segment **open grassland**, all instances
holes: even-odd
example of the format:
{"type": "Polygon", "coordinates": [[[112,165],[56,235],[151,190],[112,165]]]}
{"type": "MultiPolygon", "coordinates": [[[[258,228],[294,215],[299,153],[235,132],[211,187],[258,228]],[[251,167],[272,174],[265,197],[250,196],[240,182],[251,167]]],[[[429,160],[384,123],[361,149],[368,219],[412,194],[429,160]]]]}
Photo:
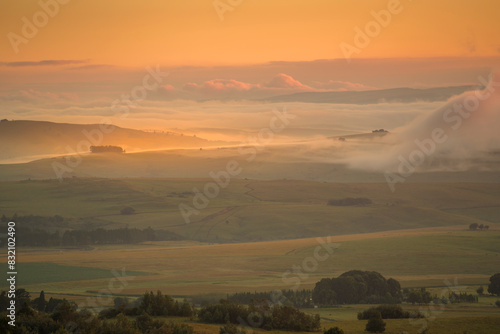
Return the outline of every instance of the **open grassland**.
{"type": "MultiPolygon", "coordinates": [[[[76,281],[98,279],[105,278],[110,279],[115,278],[111,271],[105,269],[99,268],[83,267],[63,265],[51,263],[46,263],[36,262],[34,263],[18,263],[16,267],[19,274],[17,284],[21,286],[25,286],[35,284],[41,284],[57,282],[76,281]]],[[[130,272],[129,275],[136,276],[144,275],[146,273],[136,272],[130,272]]]]}
{"type": "MultiPolygon", "coordinates": [[[[500,257],[500,231],[465,231],[466,226],[458,226],[335,236],[321,239],[321,243],[328,241],[334,252],[322,261],[311,261],[320,244],[316,238],[233,244],[207,244],[192,242],[158,242],[128,246],[99,246],[90,251],[80,250],[18,249],[18,262],[36,263],[50,267],[54,264],[92,268],[99,268],[110,271],[114,269],[127,276],[126,285],[118,293],[128,295],[138,295],[147,290],[161,289],[166,294],[185,296],[209,293],[225,294],[240,291],[262,291],[275,289],[312,288],[315,282],[324,277],[333,277],[351,269],[374,270],[399,280],[404,287],[441,287],[452,284],[461,286],[487,284],[489,277],[499,269],[500,257]],[[133,272],[149,273],[154,275],[138,275],[133,272]],[[300,272],[294,272],[293,266],[300,268],[300,272]]],[[[55,278],[52,282],[33,282],[24,287],[30,291],[37,292],[43,289],[47,292],[87,295],[91,291],[97,291],[108,286],[110,278],[87,277],[83,274],[79,281],[72,280],[64,281],[55,278]]],[[[319,254],[323,257],[328,251],[319,248],[319,254]]]]}
{"type": "Polygon", "coordinates": [[[476,224],[489,225],[500,222],[500,187],[496,184],[456,183],[402,183],[393,194],[385,183],[331,183],[281,180],[277,181],[260,181],[240,179],[232,179],[227,187],[220,190],[218,195],[209,201],[206,207],[191,215],[187,224],[179,209],[180,203],[194,208],[193,199],[197,190],[203,191],[205,185],[214,181],[210,179],[81,179],[77,178],[60,182],[56,180],[34,181],[0,182],[0,214],[11,216],[15,214],[49,216],[58,215],[73,219],[73,228],[88,228],[149,227],[172,231],[187,239],[219,243],[293,239],[319,236],[364,233],[390,230],[476,224]],[[367,197],[374,203],[366,206],[337,207],[325,205],[329,199],[340,199],[347,197],[367,197]],[[121,215],[120,210],[126,206],[132,206],[137,212],[132,215],[121,215]]]}

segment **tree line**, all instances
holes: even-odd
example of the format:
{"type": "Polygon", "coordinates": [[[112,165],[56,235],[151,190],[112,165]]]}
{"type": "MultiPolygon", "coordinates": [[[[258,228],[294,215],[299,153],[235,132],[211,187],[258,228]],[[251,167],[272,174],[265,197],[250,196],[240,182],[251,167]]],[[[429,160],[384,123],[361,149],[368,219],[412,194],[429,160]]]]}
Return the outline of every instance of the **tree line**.
{"type": "Polygon", "coordinates": [[[363,206],[372,204],[371,200],[367,198],[356,198],[346,197],[348,198],[336,199],[332,199],[328,200],[327,205],[332,206],[363,206]]]}
{"type": "Polygon", "coordinates": [[[8,217],[3,214],[0,219],[0,222],[4,223],[12,221],[24,225],[43,226],[49,228],[60,228],[67,227],[69,224],[68,220],[59,215],[50,216],[46,217],[42,216],[32,215],[21,216],[16,213],[12,217],[8,217]]]}
{"type": "MultiPolygon", "coordinates": [[[[122,312],[118,313],[114,319],[107,318],[101,314],[97,316],[87,309],[78,310],[78,305],[65,299],[59,299],[51,298],[47,301],[43,290],[38,297],[32,300],[30,295],[25,289],[18,289],[15,293],[16,309],[17,307],[15,327],[8,325],[9,319],[6,312],[0,313],[0,333],[30,333],[47,334],[56,333],[60,334],[67,333],[124,334],[154,333],[161,334],[193,334],[193,328],[186,324],[155,319],[140,306],[137,317],[133,319],[122,312]]],[[[6,310],[11,302],[4,290],[0,294],[0,309],[6,310]]],[[[155,297],[156,302],[169,304],[169,299],[164,296],[155,297]]],[[[181,310],[187,308],[180,306],[181,310]]]]}
{"type": "Polygon", "coordinates": [[[304,331],[311,332],[320,330],[320,319],[319,315],[308,315],[294,307],[277,305],[270,305],[268,301],[264,300],[258,301],[252,301],[247,307],[222,298],[218,304],[212,304],[205,306],[199,310],[198,317],[202,322],[218,324],[231,324],[235,325],[248,323],[255,327],[261,328],[265,330],[275,330],[304,331]]]}
{"type": "Polygon", "coordinates": [[[233,302],[249,305],[253,300],[268,300],[274,302],[278,302],[284,305],[291,306],[299,308],[311,308],[315,306],[312,299],[312,290],[308,289],[296,290],[288,289],[290,290],[279,290],[263,292],[245,292],[232,294],[227,296],[227,299],[233,302]]]}
{"type": "Polygon", "coordinates": [[[155,230],[149,227],[144,229],[132,228],[106,229],[99,228],[92,230],[67,230],[63,232],[56,231],[52,233],[41,229],[27,227],[23,227],[18,224],[16,228],[17,235],[22,236],[18,238],[17,244],[21,246],[39,247],[76,246],[84,246],[110,244],[134,244],[149,241],[157,241],[180,240],[183,238],[173,232],[162,230],[155,230]]]}
{"type": "Polygon", "coordinates": [[[469,230],[473,231],[480,230],[487,230],[489,229],[489,225],[480,224],[476,223],[473,223],[469,225],[469,230]]]}
{"type": "Polygon", "coordinates": [[[93,153],[124,153],[125,151],[122,147],[109,145],[105,145],[107,146],[90,146],[90,151],[93,153]]]}
{"type": "Polygon", "coordinates": [[[186,299],[181,303],[174,299],[168,295],[163,295],[159,289],[155,295],[152,291],[144,293],[141,297],[133,301],[129,301],[129,299],[125,297],[116,297],[114,300],[114,307],[102,310],[99,314],[100,317],[109,319],[114,318],[123,313],[124,315],[131,316],[137,316],[145,313],[151,316],[169,316],[192,317],[194,314],[194,310],[186,299]]]}
{"type": "MultiPolygon", "coordinates": [[[[320,329],[320,315],[308,315],[293,307],[276,305],[272,306],[263,301],[252,302],[247,307],[227,300],[222,300],[218,303],[205,306],[196,312],[186,299],[181,304],[168,295],[164,295],[158,290],[156,294],[151,291],[144,294],[132,302],[125,297],[115,297],[113,307],[103,310],[97,316],[87,309],[79,310],[77,304],[64,299],[49,298],[48,302],[42,290],[38,298],[32,299],[29,293],[24,289],[17,289],[15,293],[16,311],[16,326],[12,327],[8,323],[7,312],[0,313],[0,333],[37,333],[41,334],[58,333],[66,333],[70,330],[84,333],[133,334],[139,333],[192,334],[194,329],[187,324],[167,322],[163,320],[153,319],[154,316],[170,316],[189,317],[193,320],[196,315],[200,322],[227,325],[220,329],[236,329],[227,324],[239,325],[242,319],[250,320],[251,325],[260,320],[259,327],[266,330],[316,331],[320,329]]],[[[0,294],[0,308],[6,311],[10,304],[10,299],[4,290],[0,294]]]]}
{"type": "Polygon", "coordinates": [[[462,292],[458,293],[454,292],[450,292],[447,297],[445,296],[438,297],[436,294],[432,295],[425,288],[415,289],[407,289],[407,288],[403,290],[403,301],[413,304],[427,304],[431,303],[438,304],[446,304],[466,302],[471,303],[478,303],[478,295],[469,294],[462,292]]]}

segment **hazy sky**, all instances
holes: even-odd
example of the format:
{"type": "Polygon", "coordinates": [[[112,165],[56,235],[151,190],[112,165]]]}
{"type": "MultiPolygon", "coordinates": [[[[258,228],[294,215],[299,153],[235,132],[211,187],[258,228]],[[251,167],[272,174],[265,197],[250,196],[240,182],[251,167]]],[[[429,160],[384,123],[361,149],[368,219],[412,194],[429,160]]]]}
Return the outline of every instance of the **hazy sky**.
{"type": "Polygon", "coordinates": [[[53,114],[88,116],[89,108],[109,109],[111,104],[125,94],[130,95],[135,87],[142,85],[147,66],[169,72],[155,91],[148,91],[145,101],[233,99],[252,100],[274,95],[308,91],[361,90],[400,87],[423,87],[478,84],[478,76],[486,76],[500,65],[500,25],[498,21],[499,1],[427,0],[317,0],[313,1],[283,0],[188,0],[101,1],[93,0],[44,0],[39,1],[2,1],[0,6],[0,100],[5,114],[13,118],[26,118],[37,109],[53,114]]]}
{"type": "MultiPolygon", "coordinates": [[[[318,0],[312,1],[286,0],[192,0],[188,1],[156,0],[135,1],[61,0],[44,0],[39,1],[3,1],[0,5],[0,61],[3,81],[37,82],[37,73],[42,75],[41,81],[60,81],[120,80],[106,71],[142,68],[159,64],[164,68],[195,66],[234,66],[229,73],[216,73],[197,84],[216,79],[235,79],[254,84],[270,81],[280,72],[295,77],[293,71],[304,67],[296,63],[306,64],[321,59],[340,59],[334,68],[308,67],[298,80],[309,82],[316,76],[327,75],[323,84],[333,81],[347,81],[376,88],[372,76],[377,75],[382,86],[386,85],[380,74],[387,72],[411,73],[415,64],[408,58],[457,58],[469,60],[470,64],[453,62],[444,67],[467,70],[472,66],[482,71],[490,69],[500,56],[500,26],[497,14],[500,6],[497,0],[468,1],[464,0],[400,0],[334,0],[318,0]],[[276,69],[276,64],[258,71],[260,78],[235,78],[252,65],[267,64],[272,62],[291,62],[290,68],[276,69]],[[396,59],[384,64],[348,62],[344,59],[346,55],[351,59],[396,59]],[[67,71],[67,67],[79,69],[80,73],[67,71]],[[46,60],[65,61],[48,63],[36,63],[46,60]],[[360,77],[359,72],[366,74],[366,78],[360,77]],[[347,75],[359,80],[348,80],[347,75]],[[66,66],[61,74],[60,66],[66,66]]],[[[467,76],[458,79],[452,73],[433,73],[440,76],[440,84],[468,81],[467,76]]],[[[433,83],[417,79],[405,85],[433,83]]],[[[417,66],[419,72],[434,72],[432,64],[426,70],[417,66]]]]}
{"type": "MultiPolygon", "coordinates": [[[[61,0],[60,7],[48,21],[27,44],[21,44],[18,53],[13,52],[8,38],[1,38],[2,61],[28,61],[50,59],[90,59],[92,63],[131,66],[155,63],[167,65],[204,65],[253,64],[274,61],[305,61],[324,59],[342,58],[343,54],[339,46],[342,42],[353,44],[356,26],[364,29],[367,23],[374,19],[371,13],[395,7],[389,23],[357,57],[369,58],[418,57],[449,57],[464,56],[471,57],[498,56],[500,47],[500,25],[498,21],[499,2],[495,0],[470,1],[466,0],[369,0],[312,0],[254,0],[250,1],[228,0],[219,1],[227,6],[220,19],[212,0],[173,1],[169,0],[147,0],[141,1],[61,0]]],[[[3,1],[0,7],[0,20],[4,37],[9,32],[21,34],[23,16],[33,22],[33,17],[41,8],[38,1],[3,1]]],[[[37,22],[44,24],[43,16],[37,17],[37,22]]]]}

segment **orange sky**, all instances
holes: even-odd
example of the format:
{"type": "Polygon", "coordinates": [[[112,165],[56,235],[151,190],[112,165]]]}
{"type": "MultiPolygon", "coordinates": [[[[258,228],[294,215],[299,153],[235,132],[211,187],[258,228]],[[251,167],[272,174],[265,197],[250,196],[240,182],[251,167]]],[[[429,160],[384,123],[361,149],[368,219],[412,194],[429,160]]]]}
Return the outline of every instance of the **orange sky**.
{"type": "MultiPolygon", "coordinates": [[[[0,41],[0,62],[35,61],[50,59],[89,59],[92,64],[109,64],[134,67],[157,63],[168,65],[214,65],[253,64],[274,61],[303,61],[344,57],[339,46],[342,42],[354,45],[354,26],[362,28],[373,19],[369,12],[387,9],[389,0],[316,0],[312,1],[286,0],[220,0],[224,4],[242,2],[223,14],[224,20],[220,19],[211,0],[150,0],[138,1],[66,0],[68,4],[60,5],[59,11],[26,42],[18,45],[19,52],[15,53],[7,36],[11,32],[22,36],[23,17],[27,17],[32,23],[34,15],[42,9],[37,1],[11,1],[0,4],[0,31],[3,37],[0,41]]],[[[430,57],[473,57],[496,56],[500,55],[500,25],[498,20],[499,0],[470,1],[466,0],[400,0],[401,13],[392,15],[390,24],[371,40],[370,44],[353,58],[430,57]]]]}

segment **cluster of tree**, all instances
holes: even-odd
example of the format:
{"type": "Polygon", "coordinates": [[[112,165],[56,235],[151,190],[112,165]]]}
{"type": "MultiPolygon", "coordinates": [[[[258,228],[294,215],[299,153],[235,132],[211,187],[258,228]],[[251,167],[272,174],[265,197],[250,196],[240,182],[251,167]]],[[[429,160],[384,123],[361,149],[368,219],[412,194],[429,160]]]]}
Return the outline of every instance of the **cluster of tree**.
{"type": "Polygon", "coordinates": [[[469,225],[469,230],[475,231],[479,229],[480,230],[487,230],[489,229],[489,225],[480,224],[476,223],[473,223],[469,225]]]}
{"type": "Polygon", "coordinates": [[[151,316],[176,316],[189,317],[193,316],[194,311],[190,304],[185,299],[181,304],[168,295],[163,295],[160,290],[155,294],[151,291],[144,294],[144,295],[132,302],[131,302],[125,297],[116,297],[114,300],[114,306],[115,307],[103,310],[99,313],[99,317],[108,319],[117,317],[120,313],[129,316],[135,316],[143,314],[147,314],[151,316]]]}
{"type": "MultiPolygon", "coordinates": [[[[58,333],[78,333],[115,334],[132,334],[147,333],[170,334],[193,334],[193,328],[187,324],[167,322],[153,319],[144,309],[140,308],[135,321],[128,317],[123,313],[118,313],[115,319],[109,320],[102,316],[96,316],[86,309],[78,310],[78,305],[65,299],[50,298],[47,302],[44,292],[41,292],[39,297],[32,300],[30,294],[23,289],[18,289],[15,294],[16,308],[16,326],[14,327],[8,324],[9,319],[4,311],[0,316],[0,333],[37,333],[41,334],[58,333]]],[[[6,310],[11,301],[3,290],[0,294],[0,309],[6,310]]],[[[156,294],[155,300],[168,303],[170,297],[156,294]]],[[[116,297],[114,305],[120,307],[124,305],[116,301],[121,299],[116,297]]],[[[183,304],[180,309],[187,309],[183,304]]],[[[180,311],[178,315],[184,314],[180,311]]]]}
{"type": "Polygon", "coordinates": [[[428,304],[432,302],[435,304],[461,303],[461,302],[476,303],[478,302],[478,295],[468,294],[464,292],[459,293],[451,292],[449,293],[448,297],[443,296],[439,298],[437,295],[431,295],[424,287],[419,289],[404,289],[404,301],[413,304],[428,304]]]}
{"type": "Polygon", "coordinates": [[[432,296],[431,293],[424,288],[418,289],[409,289],[405,288],[403,291],[403,300],[408,303],[411,303],[412,305],[417,304],[428,304],[434,300],[437,299],[437,296],[432,296]]]}
{"type": "Polygon", "coordinates": [[[266,292],[257,292],[249,293],[251,292],[236,293],[232,295],[228,295],[227,299],[234,302],[247,305],[256,300],[267,300],[274,304],[279,303],[284,305],[291,306],[299,308],[311,308],[315,306],[312,300],[312,290],[305,289],[299,290],[289,290],[278,290],[266,292]]]}
{"type": "Polygon", "coordinates": [[[384,129],[376,129],[371,131],[373,132],[371,133],[377,133],[382,132],[382,133],[386,132],[390,132],[384,129]]]}
{"type": "Polygon", "coordinates": [[[380,313],[382,319],[399,319],[420,318],[424,318],[424,315],[417,311],[409,312],[410,311],[405,311],[398,305],[379,305],[381,306],[374,307],[359,313],[357,316],[358,320],[367,320],[375,316],[377,312],[380,313]]]}
{"type": "Polygon", "coordinates": [[[189,317],[193,315],[193,311],[189,303],[185,299],[181,305],[171,297],[167,295],[162,295],[161,291],[158,290],[155,296],[152,291],[143,295],[140,303],[139,310],[147,313],[153,316],[178,316],[189,317]]]}
{"type": "Polygon", "coordinates": [[[370,271],[365,271],[353,270],[342,274],[336,278],[325,278],[316,283],[312,296],[313,300],[316,305],[357,304],[361,303],[370,304],[396,304],[402,301],[401,287],[398,281],[392,278],[386,279],[378,272],[370,271]]]}
{"type": "Polygon", "coordinates": [[[22,216],[18,216],[17,213],[10,218],[4,215],[0,218],[0,221],[4,223],[12,221],[18,224],[26,226],[39,226],[37,227],[43,226],[47,228],[51,227],[58,228],[68,227],[68,221],[61,216],[57,215],[47,217],[31,215],[22,216]]]}
{"type": "MultiPolygon", "coordinates": [[[[40,293],[39,297],[32,300],[29,292],[22,288],[15,290],[15,301],[17,306],[21,306],[26,305],[35,310],[41,312],[53,313],[62,307],[62,305],[66,303],[76,310],[78,306],[74,302],[70,302],[65,299],[51,298],[47,301],[43,289],[40,293]]],[[[10,300],[6,292],[2,291],[0,294],[0,309],[5,310],[10,304],[10,300]]]]}
{"type": "Polygon", "coordinates": [[[108,230],[100,228],[93,230],[67,230],[63,233],[57,232],[50,233],[49,231],[33,228],[23,227],[18,224],[16,228],[18,235],[22,236],[17,243],[22,246],[48,247],[63,246],[86,246],[100,244],[131,244],[152,241],[181,240],[180,236],[172,232],[163,230],[155,230],[149,227],[144,229],[130,228],[124,228],[108,230]]]}
{"type": "Polygon", "coordinates": [[[449,302],[452,303],[459,303],[463,302],[472,303],[478,303],[478,297],[477,295],[469,294],[462,292],[458,294],[454,292],[451,292],[448,297],[449,302]]]}
{"type": "Polygon", "coordinates": [[[199,310],[198,317],[202,322],[221,324],[239,324],[247,321],[251,324],[263,329],[268,330],[308,331],[306,332],[318,331],[320,328],[320,319],[319,315],[308,315],[301,311],[293,307],[276,305],[271,306],[267,301],[255,301],[246,306],[222,299],[218,304],[207,305],[199,310]]]}
{"type": "Polygon", "coordinates": [[[332,199],[328,200],[327,205],[332,206],[358,206],[363,205],[361,206],[373,204],[371,200],[367,198],[355,198],[347,197],[349,198],[337,199],[332,199]]]}
{"type": "Polygon", "coordinates": [[[90,151],[93,153],[123,153],[125,152],[123,148],[122,147],[116,146],[106,145],[108,146],[90,146],[90,151]]]}
{"type": "Polygon", "coordinates": [[[497,273],[493,275],[489,278],[490,283],[488,287],[488,292],[491,294],[498,296],[500,296],[500,273],[497,273]]]}

